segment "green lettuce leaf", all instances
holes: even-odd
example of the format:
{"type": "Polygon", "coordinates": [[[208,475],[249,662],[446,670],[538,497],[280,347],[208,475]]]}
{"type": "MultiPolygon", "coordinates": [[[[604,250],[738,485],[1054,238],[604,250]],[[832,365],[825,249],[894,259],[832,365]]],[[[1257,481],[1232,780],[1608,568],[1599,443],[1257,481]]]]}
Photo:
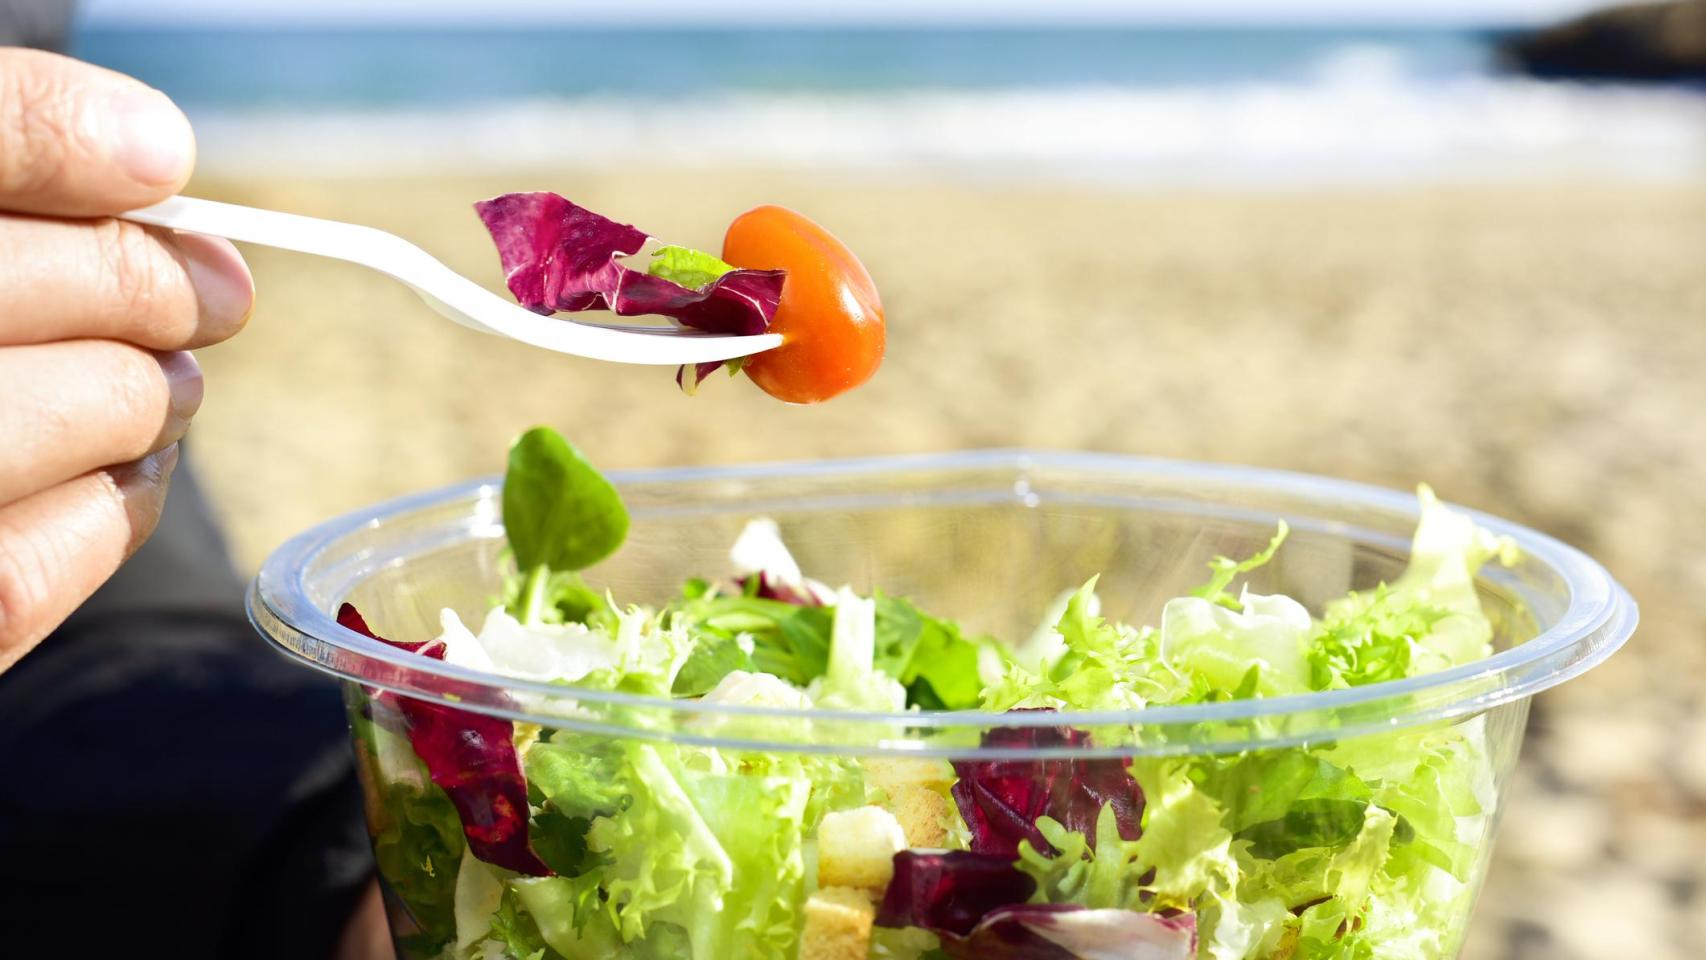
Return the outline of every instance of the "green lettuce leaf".
{"type": "Polygon", "coordinates": [[[583,957],[614,956],[622,949],[615,928],[601,909],[602,901],[595,878],[571,878],[558,876],[538,878],[522,877],[511,878],[507,883],[506,897],[514,901],[531,921],[540,939],[556,953],[571,960],[583,957]]]}
{"type": "Polygon", "coordinates": [[[695,290],[701,288],[727,273],[733,271],[735,267],[708,253],[676,245],[665,245],[656,250],[647,266],[647,273],[695,290]]]}
{"type": "Polygon", "coordinates": [[[579,623],[592,628],[614,633],[618,625],[617,613],[607,595],[591,588],[577,572],[547,572],[536,576],[509,576],[504,581],[502,602],[505,610],[521,622],[552,624],[579,623]]]}
{"type": "Polygon", "coordinates": [[[1293,918],[1284,901],[1276,897],[1250,898],[1213,890],[1199,902],[1197,911],[1202,953],[1213,960],[1242,960],[1274,956],[1293,918]]]}
{"type": "MultiPolygon", "coordinates": [[[[701,581],[690,581],[679,598],[666,609],[666,615],[689,631],[696,652],[732,643],[748,650],[749,666],[732,668],[772,674],[803,688],[827,670],[833,614],[829,608],[798,606],[780,601],[740,594],[724,594],[713,590],[701,581]]],[[[693,685],[702,687],[714,671],[703,664],[696,671],[693,685]]],[[[722,666],[734,661],[733,653],[723,653],[722,666]]],[[[709,690],[721,676],[704,687],[709,690]]]]}
{"type": "Polygon", "coordinates": [[[1056,655],[1032,670],[1011,659],[1000,664],[1001,677],[982,691],[983,709],[996,710],[1047,707],[1080,710],[1139,709],[1152,699],[1165,699],[1180,686],[1180,677],[1164,669],[1155,631],[1108,622],[1094,613],[1096,577],[1091,579],[1072,595],[1054,629],[1061,640],[1056,655]]]}
{"type": "MultiPolygon", "coordinates": [[[[1468,881],[1484,841],[1482,837],[1465,838],[1461,822],[1466,820],[1491,828],[1486,815],[1493,803],[1492,771],[1482,732],[1482,718],[1447,726],[1404,730],[1385,735],[1342,741],[1325,753],[1373,785],[1372,801],[1401,818],[1403,829],[1397,849],[1402,858],[1413,858],[1442,870],[1460,882],[1468,881]]],[[[1398,865],[1401,869],[1420,870],[1420,865],[1398,865]]]]}
{"type": "Polygon", "coordinates": [[[1170,600],[1163,610],[1160,643],[1171,667],[1191,678],[1193,690],[1226,695],[1281,696],[1309,691],[1310,672],[1307,645],[1315,626],[1306,608],[1288,597],[1246,594],[1237,610],[1196,596],[1170,600]]]}
{"type": "Polygon", "coordinates": [[[1383,584],[1371,591],[1353,595],[1330,605],[1309,645],[1310,683],[1315,690],[1335,689],[1400,679],[1415,673],[1418,646],[1450,612],[1433,606],[1419,603],[1383,584]]]}
{"type": "Polygon", "coordinates": [[[463,857],[459,866],[455,889],[455,911],[456,949],[465,952],[488,936],[492,929],[494,916],[500,909],[504,896],[504,888],[496,868],[483,862],[473,855],[463,857]]]}
{"type": "Polygon", "coordinates": [[[492,918],[490,938],[502,944],[506,949],[508,955],[516,960],[563,960],[562,955],[548,945],[532,915],[520,909],[516,892],[512,888],[506,889],[498,911],[492,918]]]}
{"type": "Polygon", "coordinates": [[[1155,895],[1155,907],[1190,909],[1197,898],[1209,892],[1229,893],[1236,885],[1240,872],[1233,850],[1233,837],[1225,825],[1225,811],[1208,792],[1197,788],[1191,776],[1194,765],[1191,760],[1176,758],[1138,758],[1130,768],[1146,799],[1141,834],[1136,851],[1141,862],[1155,871],[1146,888],[1155,895]]]}
{"type": "Polygon", "coordinates": [[[1350,772],[1306,751],[1288,749],[1202,760],[1191,777],[1226,810],[1226,826],[1257,858],[1276,859],[1304,847],[1337,847],[1351,842],[1362,828],[1372,792],[1367,784],[1350,772]]]}
{"type": "Polygon", "coordinates": [[[536,742],[524,753],[523,764],[532,803],[537,807],[530,824],[530,846],[558,876],[575,877],[605,864],[603,859],[591,849],[588,837],[593,819],[616,812],[627,799],[617,780],[619,758],[609,738],[588,736],[569,731],[557,731],[549,741],[536,742]]]}
{"type": "Polygon", "coordinates": [[[672,693],[678,697],[700,697],[713,689],[728,675],[737,671],[755,672],[755,666],[751,651],[752,644],[750,639],[739,637],[721,637],[712,635],[698,641],[672,684],[672,693]]]}
{"type": "Polygon", "coordinates": [[[1239,574],[1252,572],[1270,562],[1288,535],[1290,529],[1284,520],[1279,520],[1276,532],[1265,549],[1243,561],[1236,561],[1224,556],[1217,556],[1209,562],[1211,577],[1208,583],[1193,590],[1191,596],[1237,611],[1242,609],[1241,601],[1226,591],[1239,574]]]}
{"type": "Polygon", "coordinates": [[[637,606],[616,612],[615,663],[611,668],[591,672],[576,682],[576,686],[654,697],[670,697],[677,676],[694,650],[694,638],[685,624],[667,614],[659,614],[637,606]]]}
{"type": "Polygon", "coordinates": [[[1052,857],[1039,853],[1027,839],[1020,842],[1017,868],[1037,880],[1037,891],[1031,902],[1057,904],[1075,904],[1094,909],[1145,910],[1145,889],[1140,879],[1145,873],[1139,841],[1127,841],[1120,836],[1113,805],[1104,805],[1098,815],[1094,849],[1083,834],[1068,830],[1050,817],[1038,818],[1037,825],[1045,840],[1060,853],[1052,857]]]}
{"type": "MultiPolygon", "coordinates": [[[[719,593],[703,581],[690,581],[670,609],[694,636],[694,653],[683,670],[674,694],[698,697],[734,670],[769,673],[802,688],[828,676],[836,616],[834,607],[797,605],[752,595],[719,593]]],[[[871,668],[905,687],[906,705],[929,709],[970,709],[979,704],[978,658],[998,649],[990,638],[967,638],[957,624],[922,611],[910,601],[877,593],[867,602],[875,607],[871,668]]]]}
{"type": "Polygon", "coordinates": [[[357,709],[350,714],[367,798],[366,805],[377,869],[389,888],[402,902],[418,929],[409,938],[409,946],[426,954],[434,953],[456,935],[455,896],[459,862],[464,858],[465,843],[459,815],[446,793],[431,783],[424,765],[415,757],[406,739],[374,723],[357,709]]]}
{"type": "Polygon", "coordinates": [[[906,708],[906,693],[898,681],[875,667],[876,637],[876,601],[855,595],[850,589],[844,588],[838,592],[833,612],[829,659],[823,676],[807,689],[815,704],[826,709],[884,711],[897,711],[906,708]]]}
{"type": "Polygon", "coordinates": [[[804,845],[813,781],[806,775],[766,775],[762,769],[733,773],[709,772],[689,765],[691,759],[712,760],[712,755],[635,742],[624,747],[628,763],[622,777],[631,799],[626,809],[593,822],[590,845],[611,862],[602,872],[609,916],[625,943],[645,937],[659,922],[684,929],[694,960],[740,956],[764,960],[788,959],[797,935],[794,924],[804,893],[804,845]]]}
{"type": "Polygon", "coordinates": [[[524,771],[531,791],[535,791],[555,809],[568,816],[589,818],[608,814],[620,806],[625,795],[618,778],[622,758],[615,744],[608,737],[594,737],[563,729],[553,734],[550,740],[535,743],[524,755],[524,771]]]}
{"type": "Polygon", "coordinates": [[[906,599],[875,593],[875,669],[900,682],[906,691],[907,705],[929,710],[963,710],[977,707],[980,699],[979,659],[988,651],[999,656],[999,648],[990,637],[967,638],[957,623],[927,614],[906,599]]]}

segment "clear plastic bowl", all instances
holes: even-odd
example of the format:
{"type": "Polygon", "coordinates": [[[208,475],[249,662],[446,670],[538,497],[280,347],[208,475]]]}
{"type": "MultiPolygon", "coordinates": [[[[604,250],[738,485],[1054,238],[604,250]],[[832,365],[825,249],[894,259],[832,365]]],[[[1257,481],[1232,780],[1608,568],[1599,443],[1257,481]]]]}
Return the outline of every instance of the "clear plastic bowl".
{"type": "MultiPolygon", "coordinates": [[[[942,762],[893,765],[890,761],[1014,762],[1041,775],[1070,763],[1160,764],[1165,757],[1330,761],[1373,784],[1373,802],[1397,818],[1387,855],[1442,821],[1473,866],[1410,867],[1402,878],[1374,877],[1369,905],[1324,934],[1319,903],[1287,903],[1246,956],[1302,959],[1336,936],[1369,939],[1373,956],[1429,957],[1456,957],[1483,874],[1532,695],[1591,668],[1627,640],[1637,622],[1634,602],[1599,564],[1541,533],[1480,514],[1475,520],[1518,543],[1524,558],[1512,568],[1488,567],[1476,586],[1497,633],[1492,658],[1399,682],[1299,696],[1152,708],[1129,713],[831,713],[633,697],[482,674],[404,652],[337,626],[337,605],[352,601],[383,637],[406,641],[437,637],[442,607],[477,625],[498,594],[506,563],[496,480],[403,498],[326,523],[288,542],[266,561],[248,596],[252,621],[283,653],[344,680],[394,936],[403,957],[508,955],[478,929],[505,885],[524,926],[567,959],[658,956],[859,957],[869,911],[807,898],[819,880],[812,862],[788,863],[773,884],[766,934],[695,931],[677,941],[576,933],[563,880],[535,882],[470,862],[452,810],[403,740],[373,731],[399,722],[378,690],[516,721],[517,735],[597,750],[649,745],[691,766],[710,749],[727,758],[841,758],[878,804],[921,785],[947,813],[921,833],[958,827],[945,776],[917,774],[918,783],[896,788],[893,770],[962,770],[942,762]],[[1417,765],[1445,755],[1469,793],[1422,798],[1388,795],[1380,785],[1415,782],[1417,765]],[[1427,883],[1427,912],[1408,918],[1378,915],[1381,885],[1427,883]],[[1081,730],[1070,739],[1000,735],[1024,727],[1081,730]]],[[[1263,548],[1282,517],[1293,531],[1276,559],[1249,578],[1254,591],[1291,595],[1310,607],[1394,579],[1404,567],[1419,508],[1413,495],[1284,472],[1104,455],[995,451],[964,454],[613,474],[634,518],[624,549],[585,576],[624,603],[664,603],[686,578],[724,573],[729,545],[749,517],[772,516],[812,577],[911,598],[924,609],[1007,639],[1027,637],[1059,593],[1098,573],[1104,617],[1154,624],[1164,602],[1201,583],[1212,555],[1248,556],[1263,548]]],[[[1221,811],[1241,842],[1262,842],[1258,795],[1221,811]]],[[[920,940],[878,928],[872,956],[920,957],[920,940]]],[[[1346,863],[1301,855],[1296,870],[1340,877],[1346,863]]]]}

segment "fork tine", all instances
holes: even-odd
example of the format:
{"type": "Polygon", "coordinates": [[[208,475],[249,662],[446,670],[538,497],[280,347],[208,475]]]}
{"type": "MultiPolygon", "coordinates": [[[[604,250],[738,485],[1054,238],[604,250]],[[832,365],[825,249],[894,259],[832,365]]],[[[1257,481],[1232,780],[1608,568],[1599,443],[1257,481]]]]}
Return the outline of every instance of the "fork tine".
{"type": "Polygon", "coordinates": [[[674,327],[643,328],[631,326],[594,324],[536,314],[489,291],[470,280],[441,267],[442,274],[431,282],[433,290],[424,289],[410,278],[404,281],[439,312],[467,325],[542,348],[605,361],[669,366],[728,360],[780,346],[780,335],[733,336],[710,334],[674,327]]]}

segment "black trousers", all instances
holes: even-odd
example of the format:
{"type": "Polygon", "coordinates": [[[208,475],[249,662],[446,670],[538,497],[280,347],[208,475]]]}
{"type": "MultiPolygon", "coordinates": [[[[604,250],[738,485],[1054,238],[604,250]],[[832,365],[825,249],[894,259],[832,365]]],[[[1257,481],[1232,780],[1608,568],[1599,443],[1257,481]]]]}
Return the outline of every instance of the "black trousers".
{"type": "Polygon", "coordinates": [[[241,612],[241,586],[192,476],[181,466],[157,535],[62,628],[0,677],[0,919],[8,932],[0,956],[316,959],[327,957],[373,869],[339,694],[334,683],[277,655],[253,630],[241,612]]]}

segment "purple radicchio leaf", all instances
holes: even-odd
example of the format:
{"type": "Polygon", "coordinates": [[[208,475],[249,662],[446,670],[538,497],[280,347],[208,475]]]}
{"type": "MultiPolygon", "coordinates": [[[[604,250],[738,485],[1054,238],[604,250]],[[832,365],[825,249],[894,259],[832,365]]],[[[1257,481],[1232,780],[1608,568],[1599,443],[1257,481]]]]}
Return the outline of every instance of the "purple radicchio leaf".
{"type": "Polygon", "coordinates": [[[1036,891],[1036,880],[1016,868],[1012,857],[976,852],[908,849],[895,854],[893,875],[880,905],[876,924],[887,927],[921,927],[944,936],[962,936],[970,933],[987,913],[998,908],[1023,903],[1036,891]]]}
{"type": "MultiPolygon", "coordinates": [[[[637,228],[612,221],[551,192],[505,194],[474,205],[496,244],[509,288],[520,304],[540,314],[603,309],[624,316],[660,314],[706,332],[748,335],[765,333],[780,301],[785,271],[733,269],[697,290],[619,263],[616,258],[638,253],[649,237],[637,228]]],[[[696,376],[701,381],[708,373],[701,364],[696,376]]]]}
{"type": "Polygon", "coordinates": [[[1193,960],[1197,946],[1195,915],[1187,914],[1168,916],[1117,909],[1088,909],[1069,904],[1025,904],[1002,907],[989,912],[965,937],[942,936],[942,950],[951,960],[1193,960]]]}
{"type": "MultiPolygon", "coordinates": [[[[966,760],[953,762],[958,779],[951,792],[971,833],[971,849],[1016,858],[1020,841],[1029,841],[1034,849],[1049,856],[1059,852],[1044,839],[1035,822],[1039,817],[1048,815],[1067,829],[1082,834],[1094,845],[1097,819],[1103,805],[1112,805],[1121,838],[1138,840],[1144,802],[1141,789],[1119,758],[1061,758],[1014,760],[966,760]]],[[[1089,733],[1066,727],[994,727],[982,739],[983,748],[1019,750],[1023,749],[1088,747],[1089,733]]]]}
{"type": "MultiPolygon", "coordinates": [[[[482,861],[527,875],[550,876],[552,872],[529,846],[527,787],[513,739],[513,726],[510,721],[384,691],[375,694],[375,699],[401,714],[412,749],[425,765],[432,781],[446,792],[458,812],[470,851],[482,861]]],[[[338,611],[337,623],[374,640],[436,660],[444,657],[444,644],[432,641],[414,643],[390,641],[374,633],[354,606],[345,602],[338,611]]]]}
{"type": "Polygon", "coordinates": [[[677,386],[685,393],[690,396],[695,394],[700,384],[713,373],[731,361],[714,361],[693,364],[693,372],[689,378],[687,365],[678,366],[675,378],[677,386]]]}
{"type": "Polygon", "coordinates": [[[824,606],[823,601],[809,589],[794,587],[785,581],[765,572],[761,571],[749,575],[740,582],[743,590],[752,589],[756,597],[772,600],[796,606],[824,606]]]}

